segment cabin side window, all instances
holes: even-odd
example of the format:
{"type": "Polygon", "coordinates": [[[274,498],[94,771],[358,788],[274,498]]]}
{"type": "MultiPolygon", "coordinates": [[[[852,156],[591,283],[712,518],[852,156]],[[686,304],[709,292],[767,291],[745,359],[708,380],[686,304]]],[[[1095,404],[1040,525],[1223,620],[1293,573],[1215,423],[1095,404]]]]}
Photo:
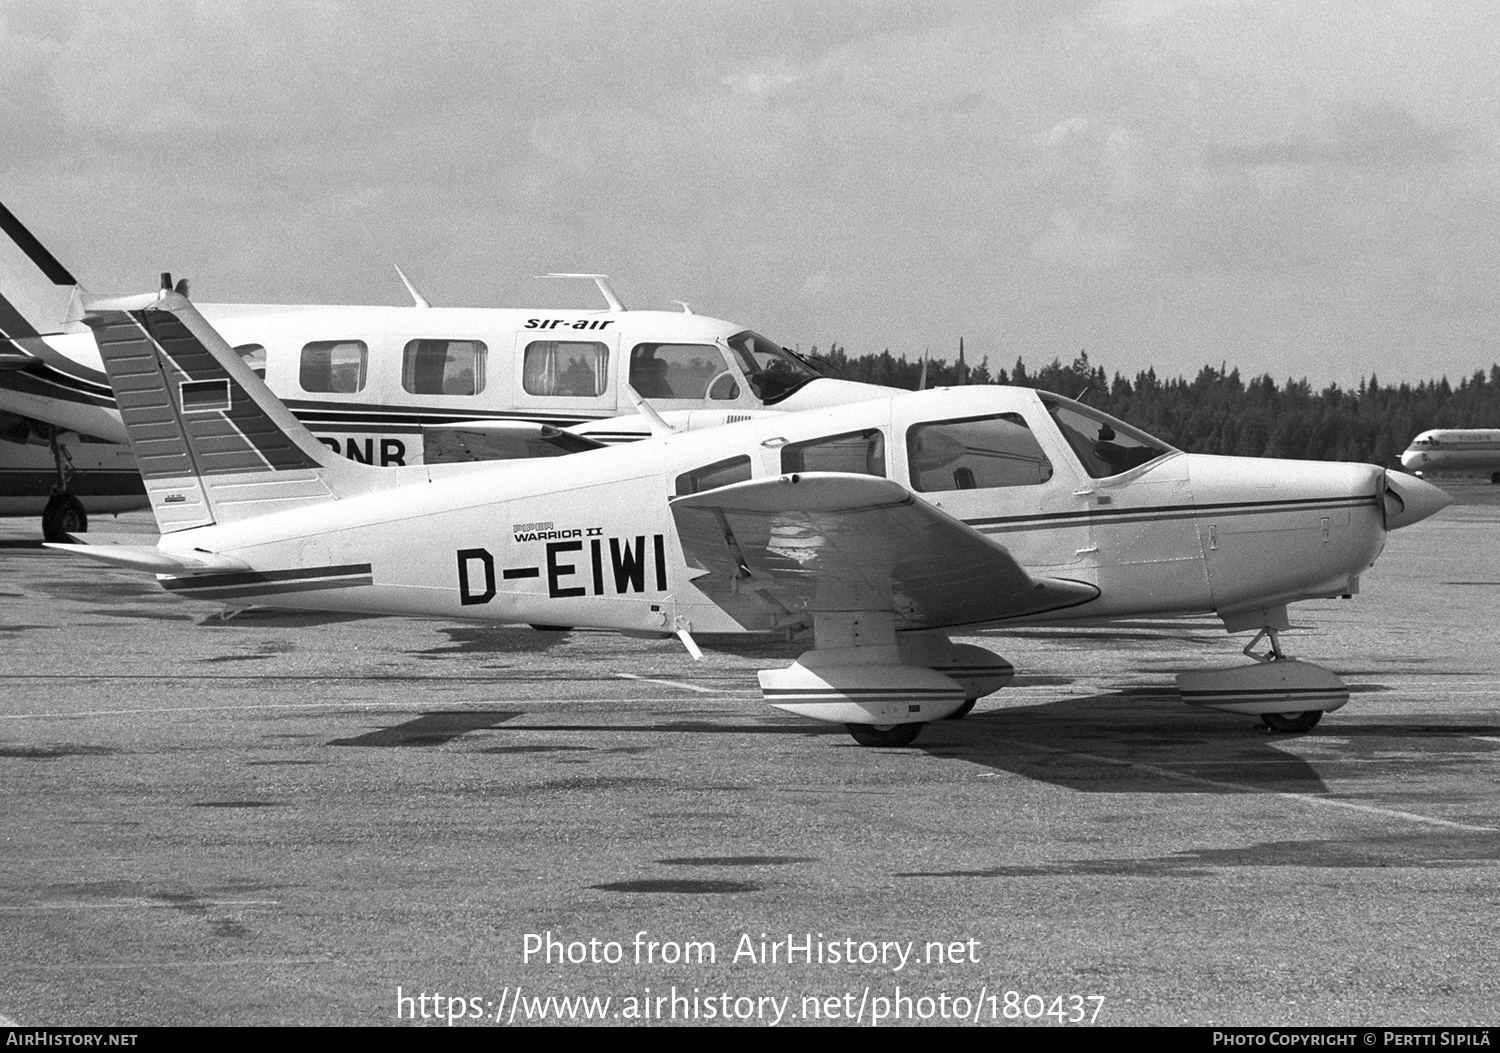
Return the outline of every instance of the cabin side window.
{"type": "Polygon", "coordinates": [[[715,345],[697,344],[644,343],[636,345],[630,353],[629,382],[636,392],[644,399],[661,398],[728,400],[738,399],[740,392],[738,381],[728,369],[722,352],[715,345]]]}
{"type": "Polygon", "coordinates": [[[706,491],[734,483],[748,481],[752,478],[751,463],[749,456],[741,455],[716,462],[679,475],[676,480],[676,495],[681,496],[706,491]]]}
{"type": "Polygon", "coordinates": [[[608,381],[608,349],[605,344],[596,342],[536,341],[527,345],[523,354],[522,384],[525,392],[536,396],[594,398],[604,394],[608,381]]]}
{"type": "Polygon", "coordinates": [[[885,446],[884,435],[878,428],[841,434],[785,445],[781,453],[782,469],[783,473],[810,472],[838,472],[870,475],[884,477],[886,473],[885,446]]]}
{"type": "Polygon", "coordinates": [[[368,347],[363,341],[347,340],[343,341],[319,341],[306,344],[301,353],[299,380],[302,390],[311,393],[354,393],[364,390],[367,378],[368,347]]]}
{"type": "Polygon", "coordinates": [[[259,378],[264,380],[266,375],[266,350],[264,346],[259,344],[246,344],[236,346],[232,349],[259,378]]]}
{"type": "Polygon", "coordinates": [[[908,429],[906,442],[911,485],[918,493],[1034,485],[1050,480],[1054,470],[1024,419],[1017,413],[995,415],[918,424],[908,429]]]}
{"type": "Polygon", "coordinates": [[[485,343],[475,340],[417,339],[407,343],[403,352],[402,385],[408,393],[423,395],[449,395],[472,396],[483,392],[486,383],[485,368],[487,349],[485,343]]]}

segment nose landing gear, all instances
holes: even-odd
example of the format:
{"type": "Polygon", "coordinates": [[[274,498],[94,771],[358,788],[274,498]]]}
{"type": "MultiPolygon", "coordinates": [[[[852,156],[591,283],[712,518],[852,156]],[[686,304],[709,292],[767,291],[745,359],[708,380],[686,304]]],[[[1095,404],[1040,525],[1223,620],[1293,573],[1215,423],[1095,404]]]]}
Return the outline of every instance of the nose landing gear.
{"type": "Polygon", "coordinates": [[[1277,629],[1264,626],[1242,651],[1257,664],[1202,672],[1180,674],[1177,678],[1178,691],[1186,704],[1258,716],[1271,731],[1288,733],[1308,731],[1319,723],[1323,714],[1347,704],[1349,689],[1338,676],[1323,667],[1286,656],[1280,648],[1277,629]],[[1270,650],[1260,655],[1253,650],[1261,640],[1269,638],[1270,650]]]}

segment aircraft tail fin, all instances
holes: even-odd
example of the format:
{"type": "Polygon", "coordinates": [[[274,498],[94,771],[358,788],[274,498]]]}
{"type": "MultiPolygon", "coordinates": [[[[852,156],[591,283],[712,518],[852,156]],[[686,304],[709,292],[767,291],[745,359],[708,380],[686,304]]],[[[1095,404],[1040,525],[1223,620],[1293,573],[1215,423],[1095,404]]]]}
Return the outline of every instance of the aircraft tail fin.
{"type": "Polygon", "coordinates": [[[4,205],[0,204],[0,280],[0,353],[17,347],[29,351],[33,340],[43,333],[54,332],[66,325],[65,314],[70,295],[77,282],[71,273],[4,205]]]}
{"type": "Polygon", "coordinates": [[[214,524],[230,523],[355,495],[379,487],[384,470],[346,461],[323,446],[301,425],[181,293],[166,290],[143,296],[84,298],[84,322],[92,329],[160,530],[165,533],[214,524]]]}

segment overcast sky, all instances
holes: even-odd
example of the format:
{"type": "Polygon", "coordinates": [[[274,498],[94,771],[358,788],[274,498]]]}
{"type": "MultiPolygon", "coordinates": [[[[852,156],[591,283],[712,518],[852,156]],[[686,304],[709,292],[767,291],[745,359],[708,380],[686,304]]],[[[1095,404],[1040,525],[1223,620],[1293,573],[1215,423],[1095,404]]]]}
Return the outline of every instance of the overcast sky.
{"type": "Polygon", "coordinates": [[[393,261],[439,306],[595,306],[597,294],[533,278],[547,270],[607,271],[629,306],[668,308],[674,298],[789,344],[952,357],[962,336],[970,360],[1038,365],[1085,350],[1111,373],[1195,374],[1204,363],[1347,385],[1372,372],[1387,380],[1466,375],[1500,358],[1500,3],[1329,0],[902,3],[760,2],[291,3],[0,0],[0,197],[91,289],[145,290],[162,269],[189,276],[202,301],[407,303],[393,261]]]}

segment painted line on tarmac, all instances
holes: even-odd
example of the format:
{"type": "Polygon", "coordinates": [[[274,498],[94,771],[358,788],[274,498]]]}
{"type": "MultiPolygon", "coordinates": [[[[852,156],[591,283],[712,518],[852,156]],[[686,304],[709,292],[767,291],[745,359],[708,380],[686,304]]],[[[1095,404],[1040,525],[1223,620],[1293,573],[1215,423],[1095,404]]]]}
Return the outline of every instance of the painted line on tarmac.
{"type": "Polygon", "coordinates": [[[81,971],[131,969],[224,967],[294,965],[326,965],[335,960],[330,956],[275,959],[237,959],[213,960],[88,962],[68,963],[30,963],[25,967],[31,970],[76,970],[81,971]]]}
{"type": "Polygon", "coordinates": [[[1026,743],[1036,749],[1120,767],[1137,769],[1180,781],[1263,796],[1269,794],[1300,802],[1340,808],[1449,828],[1475,832],[1496,832],[1496,828],[1467,824],[1391,809],[1305,794],[1283,791],[1268,791],[1261,787],[1195,776],[1150,764],[1067,750],[1034,743],[1026,743]]]}
{"type": "Polygon", "coordinates": [[[679,681],[649,677],[628,673],[618,672],[614,675],[620,678],[675,687],[695,692],[711,694],[720,694],[725,693],[720,689],[708,688],[679,681]]]}
{"type": "MultiPolygon", "coordinates": [[[[53,719],[61,720],[88,717],[131,716],[248,711],[360,711],[389,710],[406,711],[422,715],[452,711],[459,708],[526,705],[592,705],[616,703],[635,705],[650,703],[670,704],[684,701],[680,696],[621,697],[613,696],[589,698],[541,698],[489,699],[478,701],[454,701],[439,705],[414,705],[410,702],[282,703],[258,705],[227,705],[11,714],[0,714],[0,720],[53,719]]],[[[725,701],[755,698],[752,694],[732,695],[724,693],[725,701]]]]}
{"type": "Polygon", "coordinates": [[[120,900],[115,901],[83,902],[55,902],[13,906],[0,906],[0,913],[26,913],[30,911],[51,910],[134,909],[177,909],[207,907],[248,906],[279,906],[282,901],[268,900],[187,900],[180,902],[137,900],[120,900]]]}

